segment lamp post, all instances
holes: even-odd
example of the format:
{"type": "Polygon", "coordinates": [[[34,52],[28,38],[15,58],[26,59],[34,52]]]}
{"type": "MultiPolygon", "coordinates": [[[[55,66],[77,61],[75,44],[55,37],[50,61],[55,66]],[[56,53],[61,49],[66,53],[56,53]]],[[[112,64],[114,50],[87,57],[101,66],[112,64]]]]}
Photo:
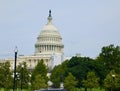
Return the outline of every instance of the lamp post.
{"type": "Polygon", "coordinates": [[[30,77],[29,84],[29,90],[31,91],[31,76],[32,76],[30,72],[29,77],[30,77]]]}
{"type": "Polygon", "coordinates": [[[63,89],[64,87],[63,79],[63,75],[61,75],[60,78],[60,88],[63,89]]]}
{"type": "Polygon", "coordinates": [[[19,73],[16,72],[16,91],[17,89],[18,81],[20,78],[19,77],[19,73]]]}
{"type": "Polygon", "coordinates": [[[115,76],[117,75],[113,74],[112,75],[112,82],[113,84],[112,91],[114,91],[115,87],[115,76]]]}
{"type": "Polygon", "coordinates": [[[14,82],[13,87],[13,91],[16,91],[16,82],[17,78],[15,77],[17,77],[16,72],[16,67],[17,55],[18,52],[17,47],[16,47],[14,51],[15,53],[15,57],[14,70],[14,82]]]}
{"type": "Polygon", "coordinates": [[[21,91],[22,91],[22,87],[23,79],[23,75],[24,65],[22,63],[22,67],[21,78],[21,91]]]}

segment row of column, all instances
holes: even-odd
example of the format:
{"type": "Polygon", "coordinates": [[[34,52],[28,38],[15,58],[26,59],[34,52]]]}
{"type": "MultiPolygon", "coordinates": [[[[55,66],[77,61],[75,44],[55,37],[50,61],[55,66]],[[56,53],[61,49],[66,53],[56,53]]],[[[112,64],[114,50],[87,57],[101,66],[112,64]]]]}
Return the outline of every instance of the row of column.
{"type": "Polygon", "coordinates": [[[63,46],[62,48],[62,46],[50,45],[40,45],[37,49],[41,51],[41,52],[44,51],[62,51],[63,46]]]}

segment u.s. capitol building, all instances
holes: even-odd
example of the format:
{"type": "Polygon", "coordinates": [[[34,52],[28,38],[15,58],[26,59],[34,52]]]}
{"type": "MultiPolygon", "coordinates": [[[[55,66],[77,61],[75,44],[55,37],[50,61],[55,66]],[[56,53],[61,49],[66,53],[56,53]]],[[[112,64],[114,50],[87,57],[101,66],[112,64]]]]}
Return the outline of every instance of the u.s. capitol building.
{"type": "MultiPolygon", "coordinates": [[[[64,56],[64,46],[62,42],[62,38],[57,28],[53,25],[52,21],[51,10],[49,12],[48,21],[46,25],[44,26],[40,32],[39,36],[37,37],[37,41],[35,45],[35,53],[31,56],[22,56],[22,55],[17,57],[17,65],[18,65],[23,62],[27,62],[26,63],[29,69],[34,69],[34,68],[41,59],[43,59],[46,66],[50,68],[48,69],[53,69],[54,66],[57,65],[61,64],[63,62],[64,56]]],[[[11,65],[11,69],[15,68],[14,67],[14,59],[7,59],[4,61],[9,61],[11,65]]]]}

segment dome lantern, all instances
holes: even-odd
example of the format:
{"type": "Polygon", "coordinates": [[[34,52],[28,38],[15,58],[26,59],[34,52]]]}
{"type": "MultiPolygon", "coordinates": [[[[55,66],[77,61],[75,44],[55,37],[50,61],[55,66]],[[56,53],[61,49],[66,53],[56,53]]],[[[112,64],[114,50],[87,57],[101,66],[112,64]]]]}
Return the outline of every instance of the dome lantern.
{"type": "Polygon", "coordinates": [[[52,22],[51,10],[49,10],[48,22],[48,24],[51,24],[52,22]]]}

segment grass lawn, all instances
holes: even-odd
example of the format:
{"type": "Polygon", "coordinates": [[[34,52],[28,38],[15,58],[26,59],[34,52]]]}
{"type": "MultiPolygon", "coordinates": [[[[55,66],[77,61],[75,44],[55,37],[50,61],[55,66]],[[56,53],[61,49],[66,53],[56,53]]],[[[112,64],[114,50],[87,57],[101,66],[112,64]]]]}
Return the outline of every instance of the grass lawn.
{"type": "MultiPolygon", "coordinates": [[[[30,91],[29,89],[23,89],[22,91],[30,91]]],[[[0,91],[5,91],[4,88],[1,88],[0,91]]],[[[17,91],[21,91],[22,90],[21,89],[17,89],[17,91]]],[[[9,90],[7,91],[13,91],[13,89],[9,90]]]]}
{"type": "MultiPolygon", "coordinates": [[[[94,89],[91,91],[106,91],[103,89],[94,89]]],[[[89,89],[88,91],[90,91],[89,89]]]]}
{"type": "MultiPolygon", "coordinates": [[[[72,91],[84,91],[85,89],[84,88],[78,89],[80,88],[76,88],[72,91]]],[[[106,91],[103,89],[98,89],[100,88],[96,89],[92,89],[92,91],[106,91]]],[[[87,89],[87,91],[90,91],[90,89],[87,89]]]]}
{"type": "MultiPolygon", "coordinates": [[[[76,88],[72,91],[84,91],[84,88],[78,89],[80,88],[76,88]]],[[[103,89],[98,89],[100,88],[96,89],[92,89],[92,91],[106,91],[103,89]]],[[[23,89],[22,91],[31,91],[30,89],[23,89]]],[[[2,87],[0,90],[1,91],[5,91],[2,87]]],[[[17,89],[17,91],[21,91],[22,90],[21,89],[17,89]]],[[[7,91],[13,91],[13,89],[9,90],[7,91]]],[[[90,91],[90,89],[87,89],[87,91],[90,91]]]]}

